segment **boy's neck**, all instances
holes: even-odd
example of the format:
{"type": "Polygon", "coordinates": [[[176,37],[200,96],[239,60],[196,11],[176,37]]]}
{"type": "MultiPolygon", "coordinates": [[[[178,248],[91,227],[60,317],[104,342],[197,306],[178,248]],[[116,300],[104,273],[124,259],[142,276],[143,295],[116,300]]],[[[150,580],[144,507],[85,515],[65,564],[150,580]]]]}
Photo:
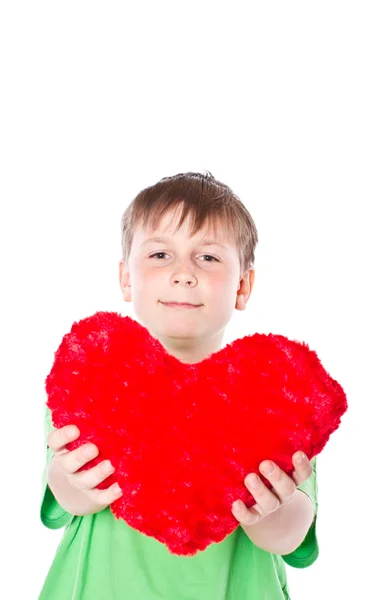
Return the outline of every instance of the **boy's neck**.
{"type": "Polygon", "coordinates": [[[199,339],[189,339],[191,340],[177,338],[159,339],[160,342],[168,353],[182,362],[191,364],[198,363],[218,351],[222,348],[222,342],[224,334],[224,329],[211,338],[205,340],[199,339]]]}

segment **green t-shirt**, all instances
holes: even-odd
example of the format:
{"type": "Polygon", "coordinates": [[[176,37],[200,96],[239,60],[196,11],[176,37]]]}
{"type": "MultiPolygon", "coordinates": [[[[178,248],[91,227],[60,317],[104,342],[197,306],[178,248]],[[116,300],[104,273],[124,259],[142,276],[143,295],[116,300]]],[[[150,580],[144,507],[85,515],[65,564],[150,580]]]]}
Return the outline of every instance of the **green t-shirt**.
{"type": "MultiPolygon", "coordinates": [[[[290,598],[286,575],[285,563],[298,568],[308,567],[315,561],[319,553],[316,533],[317,503],[316,458],[313,459],[313,475],[298,487],[310,497],[315,509],[315,519],[303,543],[292,553],[282,557],[262,550],[253,544],[240,526],[220,543],[214,543],[192,557],[172,555],[164,544],[139,532],[113,516],[109,507],[98,513],[86,516],[75,516],[68,513],[58,504],[46,482],[47,467],[52,457],[52,451],[47,447],[46,465],[43,476],[43,497],[41,507],[41,521],[47,527],[53,529],[66,527],[38,600],[281,600],[290,598]]],[[[46,440],[52,424],[50,412],[46,409],[45,428],[46,440]]]]}

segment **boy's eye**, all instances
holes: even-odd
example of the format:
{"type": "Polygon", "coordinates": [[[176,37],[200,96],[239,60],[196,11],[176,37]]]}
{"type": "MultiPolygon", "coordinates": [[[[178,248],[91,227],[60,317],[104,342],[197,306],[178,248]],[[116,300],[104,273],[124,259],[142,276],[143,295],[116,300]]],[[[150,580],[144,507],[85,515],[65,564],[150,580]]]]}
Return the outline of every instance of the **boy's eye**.
{"type": "Polygon", "coordinates": [[[214,261],[218,262],[220,261],[216,258],[210,255],[204,254],[206,255],[201,255],[207,257],[213,260],[209,261],[204,261],[206,262],[210,262],[214,261]]]}
{"type": "MultiPolygon", "coordinates": [[[[211,255],[205,254],[206,255],[201,255],[207,257],[211,259],[210,261],[203,261],[206,262],[210,262],[214,261],[219,262],[219,260],[211,255]]],[[[164,255],[167,253],[163,252],[158,252],[151,255],[150,254],[150,258],[152,258],[160,255],[164,255]]]]}

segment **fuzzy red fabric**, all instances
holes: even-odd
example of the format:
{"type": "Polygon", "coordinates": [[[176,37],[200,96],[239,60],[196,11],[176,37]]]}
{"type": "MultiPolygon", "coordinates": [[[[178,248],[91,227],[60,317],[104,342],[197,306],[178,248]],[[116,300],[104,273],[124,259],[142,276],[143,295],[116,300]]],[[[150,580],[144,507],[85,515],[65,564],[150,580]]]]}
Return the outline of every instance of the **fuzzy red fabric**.
{"type": "Polygon", "coordinates": [[[95,443],[99,449],[99,456],[84,467],[89,468],[109,458],[116,471],[98,487],[105,488],[117,480],[124,494],[110,506],[113,514],[137,530],[164,543],[172,554],[193,555],[213,542],[220,542],[237,527],[238,523],[231,511],[232,502],[240,497],[250,508],[255,502],[243,482],[249,472],[258,472],[259,463],[270,458],[291,476],[293,469],[291,455],[302,449],[310,460],[322,450],[347,408],[346,396],[340,384],[329,376],[315,353],[304,343],[292,341],[281,335],[255,333],[234,341],[197,364],[185,364],[174,357],[140,324],[129,317],[110,312],[99,312],[74,324],[57,349],[51,371],[46,380],[47,402],[56,428],[74,423],[80,429],[80,437],[66,447],[71,450],[89,441],[95,443]]]}

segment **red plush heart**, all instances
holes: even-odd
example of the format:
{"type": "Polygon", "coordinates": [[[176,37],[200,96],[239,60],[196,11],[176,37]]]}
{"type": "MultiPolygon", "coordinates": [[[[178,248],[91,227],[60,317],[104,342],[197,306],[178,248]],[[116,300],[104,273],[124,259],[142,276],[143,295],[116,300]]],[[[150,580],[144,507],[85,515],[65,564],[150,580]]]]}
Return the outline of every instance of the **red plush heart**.
{"type": "Polygon", "coordinates": [[[292,455],[300,449],[311,459],[321,451],[333,431],[337,429],[348,404],[343,389],[323,368],[316,354],[304,343],[292,341],[281,335],[256,333],[234,341],[197,364],[186,364],[173,357],[143,326],[129,317],[110,312],[99,312],[74,324],[59,346],[51,371],[46,380],[47,402],[56,428],[75,423],[80,431],[80,437],[66,447],[71,450],[88,441],[96,443],[100,456],[86,464],[87,469],[107,458],[116,470],[99,488],[106,488],[117,480],[124,494],[110,506],[113,514],[137,530],[164,543],[172,554],[192,555],[214,542],[220,542],[239,525],[231,511],[232,502],[239,498],[251,507],[255,502],[243,483],[247,473],[256,472],[261,461],[271,459],[290,475],[293,471],[292,455]]]}

